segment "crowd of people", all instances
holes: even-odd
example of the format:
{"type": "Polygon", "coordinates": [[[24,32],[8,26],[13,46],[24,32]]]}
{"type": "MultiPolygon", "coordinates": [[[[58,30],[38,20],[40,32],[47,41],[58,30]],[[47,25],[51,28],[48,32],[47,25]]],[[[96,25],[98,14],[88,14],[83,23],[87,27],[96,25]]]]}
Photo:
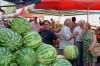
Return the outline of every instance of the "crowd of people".
{"type": "MultiPolygon", "coordinates": [[[[96,36],[94,31],[90,29],[92,28],[91,27],[90,24],[84,21],[85,20],[80,20],[77,24],[76,22],[76,18],[74,17],[73,16],[71,20],[71,18],[66,19],[63,26],[59,31],[60,32],[56,33],[53,31],[53,27],[51,30],[50,25],[52,25],[53,19],[51,19],[52,22],[51,22],[47,20],[42,21],[44,22],[40,22],[42,23],[41,28],[40,30],[39,27],[37,27],[39,24],[38,25],[35,25],[36,26],[35,28],[38,33],[39,31],[40,36],[41,35],[43,42],[51,45],[55,46],[55,44],[58,38],[59,38],[58,42],[56,43],[59,43],[59,47],[58,51],[59,49],[59,54],[63,54],[63,50],[66,45],[72,44],[76,45],[79,49],[80,53],[79,54],[78,60],[74,60],[77,61],[76,66],[84,66],[84,64],[88,64],[88,66],[95,66],[95,62],[97,62],[97,57],[93,56],[90,52],[93,48],[97,42],[96,36]],[[37,30],[38,28],[38,32],[37,30]],[[91,49],[90,47],[91,45],[91,49]]],[[[36,19],[34,22],[36,22],[36,24],[38,24],[37,23],[36,19]]],[[[35,26],[33,25],[31,25],[33,26],[35,26]]]]}
{"type": "Polygon", "coordinates": [[[37,22],[37,18],[34,18],[32,22],[30,22],[34,24],[30,24],[33,26],[33,30],[37,31],[41,35],[43,42],[51,45],[55,46],[56,40],[57,42],[57,43],[59,46],[58,53],[63,55],[64,54],[63,51],[65,46],[68,45],[72,44],[76,45],[79,49],[79,55],[78,59],[77,59],[74,61],[72,61],[73,64],[77,66],[86,66],[86,65],[83,64],[87,64],[87,66],[94,66],[95,66],[95,62],[97,62],[97,57],[93,56],[90,51],[92,50],[97,43],[96,35],[94,31],[90,29],[92,28],[91,27],[90,24],[86,22],[83,20],[78,21],[78,23],[76,23],[76,19],[76,18],[74,17],[66,19],[63,26],[58,32],[59,33],[54,32],[54,25],[53,28],[49,26],[51,25],[51,26],[55,24],[53,20],[54,19],[51,19],[51,23],[49,20],[44,20],[43,23],[40,19],[40,22],[37,22]],[[40,26],[42,27],[39,27],[40,26]]]}
{"type": "MultiPolygon", "coordinates": [[[[35,18],[32,18],[28,21],[31,23],[32,29],[33,30],[39,33],[40,34],[42,39],[44,43],[49,44],[57,48],[58,48],[58,54],[62,54],[63,56],[64,52],[63,51],[65,46],[69,45],[73,44],[71,45],[76,45],[79,49],[79,57],[75,60],[71,62],[76,66],[95,66],[95,64],[97,61],[97,57],[91,54],[91,51],[97,43],[96,35],[94,31],[90,29],[92,28],[91,27],[90,24],[86,22],[83,20],[81,20],[76,23],[76,17],[68,18],[64,21],[64,23],[62,27],[59,28],[61,29],[55,30],[55,29],[57,25],[56,24],[54,20],[52,18],[51,21],[47,20],[42,21],[40,18],[38,22],[37,19],[37,17],[33,17],[35,18]],[[86,64],[88,65],[85,65],[86,64]]],[[[10,28],[10,21],[9,23],[6,19],[5,21],[3,21],[4,26],[10,28]]],[[[100,29],[97,29],[97,33],[100,34],[100,29]]],[[[4,14],[4,11],[0,9],[0,11],[3,13],[0,15],[4,14]]]]}

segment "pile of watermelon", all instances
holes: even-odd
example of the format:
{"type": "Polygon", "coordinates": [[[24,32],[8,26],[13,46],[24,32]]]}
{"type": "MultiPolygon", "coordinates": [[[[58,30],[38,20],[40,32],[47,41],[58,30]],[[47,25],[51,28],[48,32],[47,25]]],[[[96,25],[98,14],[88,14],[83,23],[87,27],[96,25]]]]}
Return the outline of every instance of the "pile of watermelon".
{"type": "Polygon", "coordinates": [[[33,31],[31,31],[30,22],[27,21],[27,20],[20,18],[15,18],[12,22],[11,24],[11,28],[1,28],[0,31],[0,66],[72,66],[72,65],[68,60],[64,59],[57,59],[57,53],[56,49],[52,46],[48,44],[43,43],[41,37],[37,32],[33,31]]]}

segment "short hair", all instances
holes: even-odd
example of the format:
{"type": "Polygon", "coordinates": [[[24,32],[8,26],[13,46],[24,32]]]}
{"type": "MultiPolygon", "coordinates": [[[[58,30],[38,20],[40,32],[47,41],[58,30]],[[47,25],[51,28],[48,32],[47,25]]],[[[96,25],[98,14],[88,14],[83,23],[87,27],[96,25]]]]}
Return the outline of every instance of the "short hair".
{"type": "Polygon", "coordinates": [[[44,20],[43,23],[44,26],[44,23],[48,22],[49,24],[50,26],[50,24],[49,20],[44,20]]]}
{"type": "Polygon", "coordinates": [[[70,21],[72,22],[70,18],[68,18],[64,21],[64,25],[68,25],[70,21]]]}
{"type": "Polygon", "coordinates": [[[72,17],[72,22],[75,22],[76,21],[76,17],[72,17]]]}
{"type": "Polygon", "coordinates": [[[79,26],[80,24],[84,24],[86,22],[83,20],[79,20],[78,22],[79,26]]]}

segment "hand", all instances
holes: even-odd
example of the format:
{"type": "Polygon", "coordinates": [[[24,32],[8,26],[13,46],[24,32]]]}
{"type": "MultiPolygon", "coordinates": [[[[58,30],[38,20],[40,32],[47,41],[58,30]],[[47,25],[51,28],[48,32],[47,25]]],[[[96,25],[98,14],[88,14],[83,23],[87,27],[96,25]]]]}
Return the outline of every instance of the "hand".
{"type": "Polygon", "coordinates": [[[88,50],[91,51],[93,50],[94,46],[92,45],[90,45],[88,50]]]}

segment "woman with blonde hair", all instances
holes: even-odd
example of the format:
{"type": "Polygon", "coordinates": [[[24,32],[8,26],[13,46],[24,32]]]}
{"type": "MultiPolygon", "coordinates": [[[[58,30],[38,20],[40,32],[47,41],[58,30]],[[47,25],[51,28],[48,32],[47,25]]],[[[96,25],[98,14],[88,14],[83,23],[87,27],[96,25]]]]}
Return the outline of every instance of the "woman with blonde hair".
{"type": "Polygon", "coordinates": [[[95,45],[97,41],[96,38],[95,32],[91,30],[91,27],[89,23],[84,23],[83,27],[84,31],[82,38],[83,40],[83,58],[84,66],[87,66],[84,64],[87,64],[89,66],[95,66],[95,63],[97,60],[96,56],[92,55],[90,52],[91,49],[93,49],[93,48],[95,45]],[[91,45],[91,48],[90,47],[91,45]]]}

